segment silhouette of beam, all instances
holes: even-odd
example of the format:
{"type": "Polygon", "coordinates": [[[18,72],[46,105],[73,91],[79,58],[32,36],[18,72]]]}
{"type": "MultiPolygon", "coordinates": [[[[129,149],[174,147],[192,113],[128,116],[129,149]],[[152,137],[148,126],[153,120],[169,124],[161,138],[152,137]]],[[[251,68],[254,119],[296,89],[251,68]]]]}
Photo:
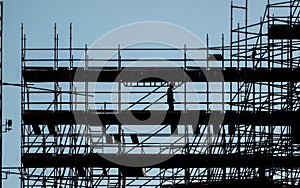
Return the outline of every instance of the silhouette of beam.
{"type": "Polygon", "coordinates": [[[55,155],[51,154],[25,153],[22,157],[22,162],[25,168],[68,167],[92,167],[115,168],[122,167],[122,165],[114,163],[113,161],[124,162],[130,164],[136,165],[135,168],[143,167],[162,168],[209,168],[224,168],[228,167],[245,168],[261,168],[282,167],[286,168],[293,167],[300,167],[300,156],[279,156],[257,155],[240,155],[230,154],[226,155],[218,154],[213,155],[197,154],[187,154],[189,155],[178,154],[173,156],[166,154],[99,154],[95,153],[70,155],[66,154],[55,155]],[[143,165],[145,161],[153,161],[153,164],[143,165]]]}
{"type": "Polygon", "coordinates": [[[114,82],[120,80],[124,82],[136,82],[140,80],[136,80],[142,75],[145,79],[141,81],[148,82],[159,82],[164,80],[158,79],[158,75],[162,75],[175,82],[208,82],[222,82],[221,76],[222,74],[225,82],[238,82],[236,81],[245,82],[295,82],[300,81],[300,69],[276,68],[269,69],[265,68],[258,68],[254,69],[250,68],[243,68],[239,69],[235,68],[227,68],[222,70],[218,68],[208,68],[210,69],[196,67],[183,70],[182,68],[166,67],[130,67],[125,69],[119,70],[114,67],[110,67],[101,69],[97,68],[90,68],[86,70],[79,68],[74,68],[70,70],[66,67],[61,67],[56,70],[50,67],[46,68],[37,67],[37,68],[31,67],[23,70],[23,77],[26,82],[70,82],[74,81],[81,82],[114,82]],[[120,75],[121,70],[122,74],[120,75]]]}
{"type": "Polygon", "coordinates": [[[68,125],[81,124],[101,125],[113,124],[120,125],[118,124],[129,125],[140,125],[142,121],[144,126],[151,125],[183,125],[200,124],[198,125],[215,124],[255,125],[268,126],[286,126],[299,125],[300,121],[300,111],[273,111],[275,112],[261,111],[257,112],[245,111],[240,112],[234,111],[227,111],[223,112],[219,111],[188,111],[186,112],[176,111],[126,111],[119,113],[115,113],[110,111],[106,113],[102,111],[90,111],[86,112],[82,111],[52,111],[30,110],[24,112],[22,116],[23,123],[27,125],[53,125],[64,124],[68,125]],[[126,118],[132,116],[135,118],[126,118]],[[152,116],[154,120],[150,120],[152,116]],[[136,119],[141,120],[141,121],[137,121],[136,119]],[[150,118],[148,122],[147,118],[150,118]]]}

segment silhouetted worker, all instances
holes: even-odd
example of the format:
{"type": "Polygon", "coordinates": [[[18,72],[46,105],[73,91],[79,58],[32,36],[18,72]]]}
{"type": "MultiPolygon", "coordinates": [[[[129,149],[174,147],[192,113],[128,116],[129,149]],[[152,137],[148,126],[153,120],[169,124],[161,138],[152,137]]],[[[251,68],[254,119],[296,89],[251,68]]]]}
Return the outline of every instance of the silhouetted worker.
{"type": "Polygon", "coordinates": [[[256,54],[257,56],[256,47],[255,47],[253,48],[252,49],[252,61],[255,62],[256,54]]]}
{"type": "Polygon", "coordinates": [[[174,85],[170,84],[168,89],[167,92],[167,102],[169,106],[169,110],[168,108],[169,111],[174,111],[174,103],[175,101],[173,97],[173,86],[174,85]]]}

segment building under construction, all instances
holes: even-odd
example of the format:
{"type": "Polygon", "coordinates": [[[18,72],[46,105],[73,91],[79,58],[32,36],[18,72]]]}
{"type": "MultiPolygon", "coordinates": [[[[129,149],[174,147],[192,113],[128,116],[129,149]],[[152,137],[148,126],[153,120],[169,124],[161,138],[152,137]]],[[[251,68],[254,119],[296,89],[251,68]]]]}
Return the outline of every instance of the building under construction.
{"type": "Polygon", "coordinates": [[[26,46],[26,37],[22,27],[22,154],[21,187],[160,187],[251,187],[262,184],[266,187],[295,187],[300,185],[300,110],[299,97],[300,53],[300,0],[269,0],[260,21],[253,24],[248,24],[248,0],[231,3],[231,21],[230,44],[226,44],[222,38],[219,46],[210,46],[208,38],[206,48],[184,46],[178,48],[147,46],[137,47],[107,46],[107,48],[72,47],[72,25],[70,25],[70,46],[60,48],[56,25],[54,29],[54,48],[34,48],[26,46]],[[169,110],[166,101],[166,93],[170,83],[174,86],[174,110],[169,110]],[[94,58],[91,54],[95,52],[112,51],[115,55],[109,59],[94,58]],[[204,58],[197,59],[201,66],[195,66],[194,61],[190,56],[191,52],[205,54],[204,58]],[[160,54],[173,63],[178,67],[165,66],[163,58],[142,58],[160,54]],[[159,123],[141,123],[155,115],[165,117],[159,123]],[[205,75],[216,75],[222,72],[222,79],[208,79],[205,75]],[[162,80],[152,75],[168,75],[172,80],[162,80]],[[236,10],[245,17],[237,24],[236,10]],[[131,62],[140,62],[140,66],[129,66],[131,62]],[[148,75],[145,79],[135,80],[140,75],[148,75]],[[221,123],[214,122],[214,117],[221,117],[221,123]],[[127,165],[118,161],[132,162],[137,164],[127,165]],[[131,121],[132,115],[140,121],[131,121]],[[220,90],[214,89],[213,85],[219,85],[220,90]],[[181,71],[189,77],[180,76],[181,71]]]}

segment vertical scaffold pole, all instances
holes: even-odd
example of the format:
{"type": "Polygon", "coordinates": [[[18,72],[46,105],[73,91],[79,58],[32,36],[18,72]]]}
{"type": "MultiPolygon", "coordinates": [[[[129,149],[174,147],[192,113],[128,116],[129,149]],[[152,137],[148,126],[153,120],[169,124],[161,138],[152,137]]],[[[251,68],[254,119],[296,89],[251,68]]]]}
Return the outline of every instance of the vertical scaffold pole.
{"type": "Polygon", "coordinates": [[[2,94],[3,76],[3,70],[2,72],[3,64],[3,41],[2,43],[3,39],[3,2],[0,2],[1,15],[0,22],[1,22],[0,25],[1,29],[0,27],[0,126],[1,124],[0,129],[0,163],[1,174],[0,181],[0,188],[2,188],[2,154],[2,120],[2,94]]]}

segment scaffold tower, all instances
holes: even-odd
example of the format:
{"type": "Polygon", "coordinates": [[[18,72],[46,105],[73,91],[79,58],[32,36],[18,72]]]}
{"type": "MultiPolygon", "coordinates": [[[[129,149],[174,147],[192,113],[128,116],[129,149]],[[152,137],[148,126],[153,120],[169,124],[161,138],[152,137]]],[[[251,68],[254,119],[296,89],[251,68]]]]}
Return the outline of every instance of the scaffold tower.
{"type": "Polygon", "coordinates": [[[37,48],[27,47],[26,37],[22,24],[22,94],[21,187],[83,187],[87,188],[106,187],[249,187],[257,186],[274,187],[295,187],[300,185],[300,105],[299,101],[300,49],[300,0],[268,0],[264,12],[258,23],[248,23],[248,0],[231,3],[231,19],[230,44],[225,44],[224,34],[220,46],[210,46],[207,35],[207,47],[190,47],[185,45],[180,48],[153,46],[134,47],[110,46],[106,48],[81,47],[72,47],[72,24],[70,24],[70,45],[66,47],[59,47],[59,38],[56,25],[54,27],[54,48],[37,48]],[[142,121],[154,116],[166,116],[159,124],[144,124],[130,120],[131,115],[142,121]],[[174,86],[173,90],[175,98],[174,110],[168,110],[166,102],[168,88],[170,84],[174,86]],[[139,163],[141,161],[161,161],[155,164],[128,166],[114,162],[122,160],[139,163]],[[111,59],[94,58],[91,54],[98,52],[109,51],[115,54],[111,59]],[[197,68],[188,54],[194,53],[205,54],[203,58],[197,59],[203,66],[197,68]],[[216,79],[208,80],[205,75],[217,75],[222,72],[223,81],[216,79]],[[150,75],[168,75],[173,81],[160,80],[150,75]],[[216,115],[222,117],[222,122],[217,124],[209,120],[216,115]],[[165,59],[174,63],[177,67],[166,66],[165,59]],[[146,79],[136,81],[138,75],[148,75],[146,79]],[[161,53],[163,58],[142,58],[156,55],[161,53]],[[130,62],[141,62],[140,66],[129,66],[130,62]],[[243,17],[235,15],[237,11],[242,12],[243,17]],[[197,117],[196,122],[191,122],[191,117],[197,117]],[[183,73],[190,79],[179,75],[183,73]],[[216,84],[220,90],[213,89],[216,84]],[[108,62],[104,67],[103,62],[108,62]]]}

